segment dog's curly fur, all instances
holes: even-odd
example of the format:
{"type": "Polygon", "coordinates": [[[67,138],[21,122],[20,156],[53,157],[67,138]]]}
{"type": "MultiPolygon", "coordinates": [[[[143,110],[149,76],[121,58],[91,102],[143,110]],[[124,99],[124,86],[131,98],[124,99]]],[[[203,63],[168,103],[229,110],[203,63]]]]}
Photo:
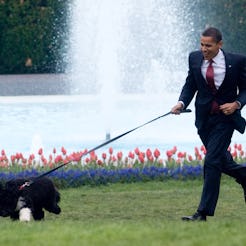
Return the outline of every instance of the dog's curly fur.
{"type": "Polygon", "coordinates": [[[0,187],[0,216],[6,217],[9,216],[14,220],[19,219],[20,213],[22,209],[26,208],[30,209],[32,216],[34,220],[40,220],[44,219],[44,209],[50,212],[56,214],[60,214],[61,210],[58,204],[60,200],[60,195],[56,188],[51,180],[45,177],[40,178],[20,179],[14,179],[7,182],[6,183],[4,188],[0,187]]]}

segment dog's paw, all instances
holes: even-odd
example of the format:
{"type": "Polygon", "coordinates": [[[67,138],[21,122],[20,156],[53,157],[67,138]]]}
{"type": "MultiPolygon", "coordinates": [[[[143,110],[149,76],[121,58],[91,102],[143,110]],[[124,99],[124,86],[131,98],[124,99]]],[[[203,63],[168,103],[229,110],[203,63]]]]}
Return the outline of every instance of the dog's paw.
{"type": "Polygon", "coordinates": [[[21,210],[20,208],[19,215],[19,220],[22,222],[30,222],[32,218],[32,213],[30,209],[31,208],[22,208],[21,210]]]}

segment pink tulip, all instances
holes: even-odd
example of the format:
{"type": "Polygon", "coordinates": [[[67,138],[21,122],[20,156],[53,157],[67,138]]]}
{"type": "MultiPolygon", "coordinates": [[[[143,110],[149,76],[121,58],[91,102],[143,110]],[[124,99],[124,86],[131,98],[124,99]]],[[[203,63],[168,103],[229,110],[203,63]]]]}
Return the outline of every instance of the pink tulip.
{"type": "Polygon", "coordinates": [[[154,156],[157,160],[160,155],[160,151],[157,149],[155,149],[154,152],[154,156]]]}
{"type": "Polygon", "coordinates": [[[104,161],[105,161],[107,157],[106,153],[102,153],[102,157],[104,161]]]}
{"type": "Polygon", "coordinates": [[[38,151],[38,155],[39,153],[40,157],[43,153],[43,149],[41,147],[38,151]]]}
{"type": "Polygon", "coordinates": [[[120,161],[122,159],[123,153],[121,151],[117,153],[117,159],[120,161]]]}
{"type": "Polygon", "coordinates": [[[152,157],[152,152],[149,148],[146,150],[146,155],[148,159],[151,155],[152,157]]]}
{"type": "Polygon", "coordinates": [[[144,162],[144,157],[141,152],[138,157],[139,161],[143,164],[144,162]]]}
{"type": "Polygon", "coordinates": [[[111,146],[109,149],[109,154],[112,155],[113,153],[113,148],[111,146]]]}
{"type": "Polygon", "coordinates": [[[172,150],[168,150],[167,152],[166,150],[166,154],[168,158],[168,159],[172,157],[173,153],[173,151],[172,150]]]}
{"type": "Polygon", "coordinates": [[[241,151],[242,149],[242,145],[240,144],[239,143],[237,147],[238,151],[241,151]]]}
{"type": "Polygon", "coordinates": [[[61,149],[62,154],[65,155],[66,155],[67,152],[65,148],[63,146],[61,149]]]}
{"type": "Polygon", "coordinates": [[[237,158],[237,151],[235,150],[232,154],[233,159],[234,158],[237,158]]]}
{"type": "Polygon", "coordinates": [[[137,148],[136,147],[134,151],[136,155],[139,155],[140,153],[140,151],[138,147],[137,148]]]}
{"type": "Polygon", "coordinates": [[[177,156],[179,157],[177,158],[183,158],[183,153],[182,152],[178,152],[177,156]]]}
{"type": "Polygon", "coordinates": [[[129,158],[134,159],[135,156],[133,152],[129,152],[128,155],[129,158]]]}

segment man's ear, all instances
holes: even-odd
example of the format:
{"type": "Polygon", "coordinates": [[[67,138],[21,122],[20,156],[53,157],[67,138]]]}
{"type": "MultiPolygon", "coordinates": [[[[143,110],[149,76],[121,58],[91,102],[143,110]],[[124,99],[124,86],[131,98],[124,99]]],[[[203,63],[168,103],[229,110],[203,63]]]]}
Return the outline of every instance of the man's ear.
{"type": "Polygon", "coordinates": [[[223,41],[222,40],[218,42],[219,47],[222,48],[223,44],[223,41]]]}

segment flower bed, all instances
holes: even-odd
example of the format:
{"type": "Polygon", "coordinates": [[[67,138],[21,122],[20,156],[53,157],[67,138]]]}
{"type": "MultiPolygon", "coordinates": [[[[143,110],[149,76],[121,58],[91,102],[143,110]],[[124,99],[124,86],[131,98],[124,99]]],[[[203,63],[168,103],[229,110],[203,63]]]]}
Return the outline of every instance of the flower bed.
{"type": "MultiPolygon", "coordinates": [[[[164,152],[164,158],[159,149],[152,150],[148,149],[144,152],[137,148],[129,152],[127,156],[123,156],[121,151],[114,153],[113,148],[109,148],[107,153],[102,153],[100,158],[93,150],[90,154],[86,150],[79,152],[68,154],[63,146],[59,155],[55,148],[48,158],[44,156],[42,148],[39,151],[36,159],[33,153],[27,159],[20,153],[7,157],[4,150],[1,151],[0,162],[0,179],[2,183],[14,178],[37,176],[62,164],[67,163],[65,166],[49,174],[49,177],[53,179],[55,183],[58,187],[76,187],[82,185],[95,185],[120,182],[122,183],[133,182],[145,182],[153,180],[157,180],[162,181],[168,179],[182,179],[201,178],[203,171],[203,163],[206,150],[203,146],[194,148],[194,156],[190,155],[185,152],[178,151],[176,146],[164,152]]],[[[229,148],[234,159],[240,163],[246,162],[246,155],[241,144],[234,144],[234,146],[229,148]]]]}

